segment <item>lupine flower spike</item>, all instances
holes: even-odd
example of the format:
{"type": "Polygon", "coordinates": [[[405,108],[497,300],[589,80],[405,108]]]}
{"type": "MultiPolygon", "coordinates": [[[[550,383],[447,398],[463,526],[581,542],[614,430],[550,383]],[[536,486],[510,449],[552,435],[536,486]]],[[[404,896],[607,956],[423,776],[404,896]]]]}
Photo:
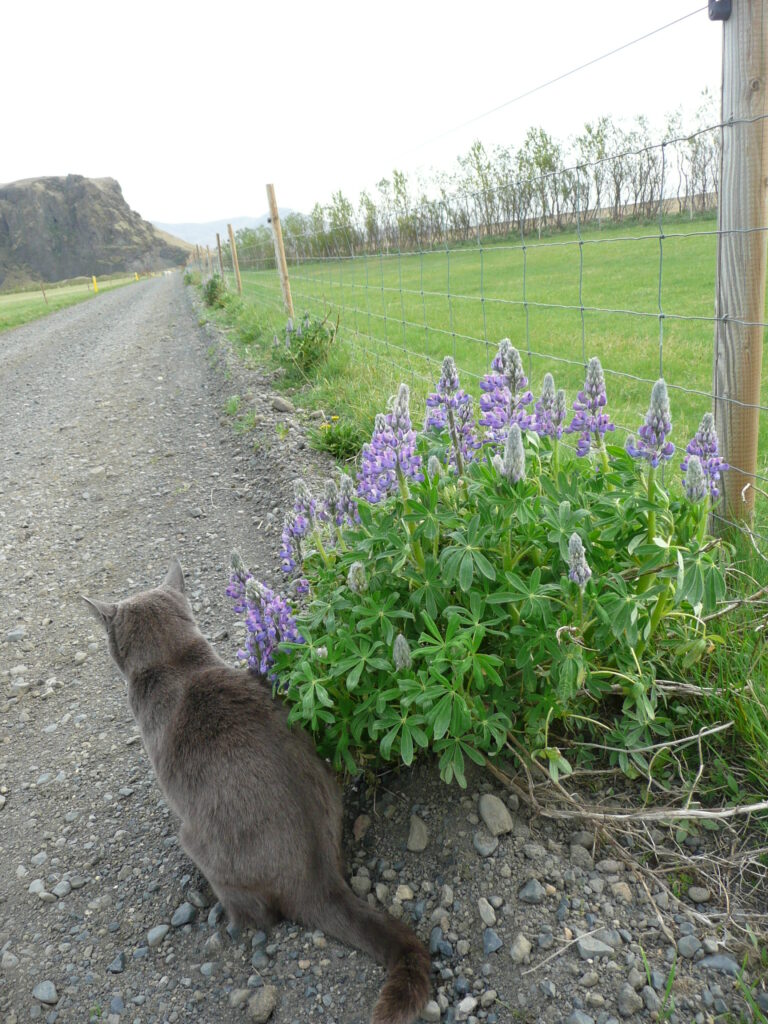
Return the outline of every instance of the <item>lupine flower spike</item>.
{"type": "MultiPolygon", "coordinates": [[[[565,414],[564,401],[562,411],[562,416],[557,423],[556,418],[556,393],[554,379],[551,373],[546,373],[543,382],[541,395],[534,407],[533,429],[541,436],[547,436],[559,439],[562,435],[562,424],[565,414]]],[[[562,395],[564,400],[564,391],[562,395]]]]}
{"type": "Polygon", "coordinates": [[[247,581],[252,577],[245,566],[241,557],[237,551],[232,551],[231,556],[231,573],[229,583],[226,589],[226,593],[234,602],[234,612],[241,615],[245,610],[245,589],[247,581]]]}
{"type": "Polygon", "coordinates": [[[712,413],[708,412],[704,414],[696,434],[686,447],[686,456],[681,464],[681,469],[685,475],[689,470],[691,456],[697,456],[700,460],[702,469],[708,485],[711,501],[716,502],[720,494],[719,485],[721,472],[729,469],[728,465],[718,453],[719,443],[712,413]]]}
{"type": "Polygon", "coordinates": [[[571,422],[565,429],[565,433],[580,433],[576,454],[581,457],[588,455],[593,446],[604,453],[604,435],[615,428],[608,415],[603,411],[607,403],[607,399],[604,375],[600,361],[597,357],[592,357],[589,361],[583,390],[579,391],[573,405],[575,414],[571,422]]]}
{"type": "Polygon", "coordinates": [[[399,633],[395,638],[393,646],[393,659],[395,667],[398,671],[406,671],[410,669],[412,664],[412,658],[409,645],[406,638],[403,634],[399,633]]]}
{"type": "Polygon", "coordinates": [[[474,433],[474,416],[472,399],[459,385],[458,374],[453,357],[446,356],[443,361],[441,374],[436,391],[427,397],[426,404],[425,431],[449,429],[451,439],[451,447],[448,460],[462,475],[465,464],[471,461],[480,445],[474,433]]]}
{"type": "Polygon", "coordinates": [[[366,592],[368,588],[368,583],[364,567],[362,562],[356,560],[350,567],[347,578],[347,584],[350,590],[356,594],[361,594],[366,592]]]}
{"type": "Polygon", "coordinates": [[[247,638],[245,650],[239,651],[237,656],[247,662],[252,671],[274,680],[272,670],[275,650],[281,642],[303,643],[304,639],[298,632],[292,611],[287,601],[267,587],[250,577],[245,584],[245,603],[247,638]]]}
{"type": "Polygon", "coordinates": [[[574,532],[569,539],[569,578],[578,585],[579,589],[583,593],[587,583],[591,577],[592,573],[586,559],[585,550],[579,534],[574,532]]]}
{"type": "Polygon", "coordinates": [[[397,490],[407,490],[406,479],[422,480],[421,459],[416,450],[416,435],[411,426],[409,406],[409,390],[406,384],[401,384],[391,412],[377,415],[371,442],[363,447],[361,465],[357,479],[357,494],[373,504],[380,502],[397,490]]]}
{"type": "Polygon", "coordinates": [[[480,382],[480,388],[484,393],[480,399],[481,412],[480,425],[485,426],[488,439],[503,444],[513,422],[518,424],[521,429],[529,429],[532,419],[525,409],[533,400],[532,392],[526,390],[528,382],[524,372],[519,352],[513,347],[508,339],[503,339],[492,362],[492,372],[486,374],[480,382]]]}
{"type": "Polygon", "coordinates": [[[521,430],[518,424],[514,423],[510,428],[505,445],[503,464],[503,474],[510,482],[515,483],[525,479],[525,454],[523,446],[521,430]]]}
{"type": "Polygon", "coordinates": [[[638,441],[632,436],[628,437],[625,446],[626,450],[633,458],[646,460],[652,469],[656,469],[662,461],[668,461],[674,455],[675,447],[667,438],[672,429],[669,398],[666,385],[663,379],[659,379],[653,386],[650,404],[644,423],[638,430],[638,441]]]}
{"type": "Polygon", "coordinates": [[[702,465],[701,459],[696,455],[691,455],[687,460],[687,470],[684,480],[684,489],[687,499],[691,502],[695,504],[702,502],[707,496],[709,489],[702,465]]]}

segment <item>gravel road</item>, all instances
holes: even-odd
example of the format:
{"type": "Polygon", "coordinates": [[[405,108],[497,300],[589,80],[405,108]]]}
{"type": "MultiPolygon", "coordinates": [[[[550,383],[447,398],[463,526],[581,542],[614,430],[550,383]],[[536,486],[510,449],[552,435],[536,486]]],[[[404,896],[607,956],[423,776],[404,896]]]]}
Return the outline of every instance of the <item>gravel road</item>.
{"type": "MultiPolygon", "coordinates": [[[[364,1024],[384,974],[363,955],[285,922],[268,935],[229,936],[205,882],[177,845],[175,823],[157,788],[127,707],[123,685],[79,594],[110,599],[158,583],[175,553],[187,571],[187,587],[202,628],[225,658],[233,661],[239,637],[225,593],[230,549],[235,545],[266,580],[276,580],[278,538],[292,480],[299,473],[317,483],[330,468],[304,441],[302,415],[273,409],[268,377],[244,370],[212,328],[200,325],[196,300],[177,275],[131,285],[0,336],[0,1019],[10,1024],[34,1020],[120,1024],[252,1021],[364,1024]],[[235,434],[221,410],[232,393],[257,412],[258,438],[235,434]]],[[[484,776],[472,776],[468,792],[444,789],[425,765],[384,783],[374,798],[362,785],[347,792],[348,860],[355,891],[413,923],[435,956],[434,998],[425,1011],[425,1020],[591,1024],[658,1019],[672,962],[676,960],[673,1020],[707,1022],[737,1005],[734,956],[721,934],[684,916],[684,906],[714,910],[713,895],[696,885],[678,902],[661,897],[673,939],[665,935],[643,889],[625,867],[578,829],[531,820],[484,776]]]]}

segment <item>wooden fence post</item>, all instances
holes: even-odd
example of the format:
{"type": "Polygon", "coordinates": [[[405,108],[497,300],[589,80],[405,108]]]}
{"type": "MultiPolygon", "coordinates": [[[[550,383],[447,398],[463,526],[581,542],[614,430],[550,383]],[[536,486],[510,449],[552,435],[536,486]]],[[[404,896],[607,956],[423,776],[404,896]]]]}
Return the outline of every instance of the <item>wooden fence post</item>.
{"type": "Polygon", "coordinates": [[[221,246],[220,237],[219,233],[217,231],[216,237],[220,274],[223,281],[224,279],[224,270],[222,252],[221,246]]]}
{"type": "Polygon", "coordinates": [[[730,18],[723,23],[722,143],[717,242],[716,318],[713,373],[714,412],[721,453],[733,469],[724,475],[722,516],[735,520],[751,520],[754,510],[758,439],[763,326],[765,318],[766,242],[765,228],[768,222],[768,124],[764,119],[768,113],[768,0],[735,0],[730,18]]]}
{"type": "Polygon", "coordinates": [[[272,224],[276,263],[280,278],[285,307],[292,320],[295,316],[286,261],[278,209],[273,185],[268,183],[266,187],[270,213],[270,220],[272,224]]]}
{"type": "Polygon", "coordinates": [[[242,285],[234,233],[231,224],[227,225],[234,269],[238,293],[238,294],[242,295],[242,285]]]}

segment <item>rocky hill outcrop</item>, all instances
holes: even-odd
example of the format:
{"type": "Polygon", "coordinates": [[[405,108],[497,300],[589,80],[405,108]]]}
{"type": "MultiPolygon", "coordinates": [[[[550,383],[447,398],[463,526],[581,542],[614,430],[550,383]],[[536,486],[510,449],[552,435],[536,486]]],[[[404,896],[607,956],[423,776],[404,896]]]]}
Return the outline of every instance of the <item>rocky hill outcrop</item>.
{"type": "Polygon", "coordinates": [[[24,180],[0,186],[0,290],[6,290],[33,281],[52,282],[85,275],[154,270],[172,267],[185,262],[189,249],[162,236],[126,204],[118,181],[111,178],[91,179],[76,174],[63,177],[46,177],[24,180]]]}

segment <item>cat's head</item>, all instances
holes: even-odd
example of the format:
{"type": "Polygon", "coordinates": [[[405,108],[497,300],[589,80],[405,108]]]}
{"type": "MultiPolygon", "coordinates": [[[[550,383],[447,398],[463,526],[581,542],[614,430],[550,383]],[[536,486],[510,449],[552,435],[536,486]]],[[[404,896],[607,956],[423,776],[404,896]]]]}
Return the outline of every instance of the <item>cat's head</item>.
{"type": "Polygon", "coordinates": [[[174,559],[163,581],[158,587],[138,594],[119,602],[110,603],[82,597],[88,608],[106,629],[110,653],[122,674],[127,678],[140,669],[171,663],[189,641],[190,634],[198,634],[190,606],[185,594],[183,571],[178,561],[174,559]]]}

